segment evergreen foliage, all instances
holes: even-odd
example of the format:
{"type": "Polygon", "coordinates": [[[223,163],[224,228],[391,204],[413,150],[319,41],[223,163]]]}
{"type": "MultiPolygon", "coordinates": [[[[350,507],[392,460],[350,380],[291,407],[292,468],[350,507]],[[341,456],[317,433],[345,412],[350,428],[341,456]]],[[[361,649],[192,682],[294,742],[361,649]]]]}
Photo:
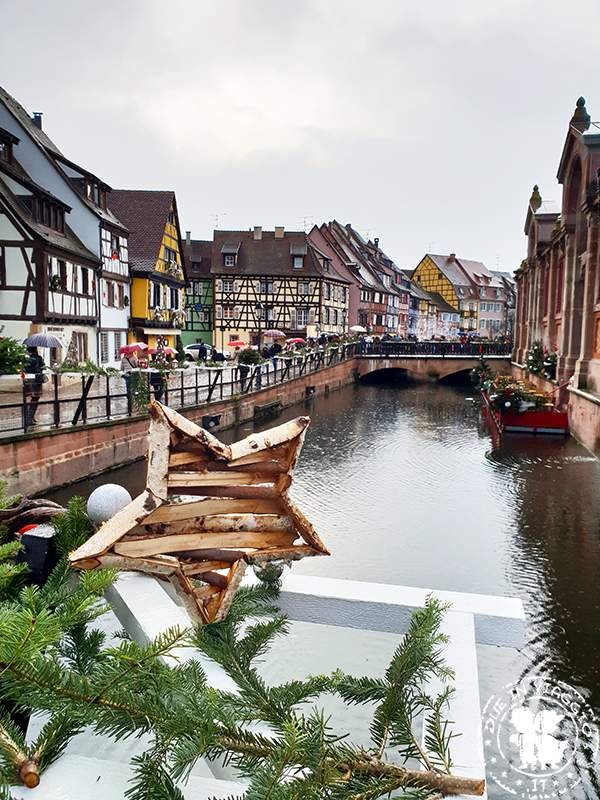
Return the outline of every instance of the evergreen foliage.
{"type": "MultiPolygon", "coordinates": [[[[450,734],[445,714],[450,688],[431,698],[426,694],[425,684],[431,677],[445,683],[452,677],[441,655],[445,637],[438,632],[444,609],[435,599],[415,613],[409,632],[400,643],[382,679],[374,679],[335,673],[270,685],[261,677],[257,665],[275,639],[288,633],[288,620],[276,613],[277,586],[264,584],[239,591],[225,620],[188,631],[168,630],[146,647],[127,640],[106,648],[102,636],[88,626],[99,611],[98,598],[112,576],[102,571],[83,572],[76,587],[68,589],[62,564],[42,590],[27,588],[10,606],[10,626],[7,621],[8,608],[0,610],[0,689],[2,696],[28,709],[43,710],[51,714],[51,728],[43,736],[41,765],[51,761],[77,729],[89,725],[97,732],[118,739],[149,733],[152,746],[133,762],[134,776],[127,793],[128,800],[183,800],[179,786],[200,758],[223,759],[248,781],[244,800],[372,800],[390,795],[418,800],[439,795],[451,778],[450,734]],[[332,730],[327,717],[314,704],[323,693],[336,694],[349,704],[369,704],[372,708],[371,747],[364,749],[332,730]],[[200,661],[193,657],[183,663],[169,656],[174,647],[193,646],[223,668],[238,689],[233,693],[210,687],[200,661]],[[423,742],[415,730],[415,722],[423,712],[426,718],[423,742]],[[396,760],[386,760],[389,750],[397,752],[396,760]]],[[[1,768],[6,780],[14,778],[14,759],[7,756],[1,768]]],[[[80,510],[75,506],[66,513],[73,518],[80,510]]]]}

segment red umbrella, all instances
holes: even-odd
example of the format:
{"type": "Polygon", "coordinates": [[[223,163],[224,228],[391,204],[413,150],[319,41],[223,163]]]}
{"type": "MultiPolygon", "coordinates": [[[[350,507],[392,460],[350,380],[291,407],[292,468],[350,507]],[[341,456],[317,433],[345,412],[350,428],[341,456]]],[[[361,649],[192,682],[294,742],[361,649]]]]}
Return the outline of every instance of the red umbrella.
{"type": "Polygon", "coordinates": [[[145,352],[148,348],[148,344],[140,342],[125,345],[120,348],[120,353],[127,355],[131,354],[135,352],[145,352]]]}
{"type": "MultiPolygon", "coordinates": [[[[168,346],[163,348],[162,352],[166,355],[174,355],[176,354],[176,350],[171,347],[168,347],[168,346]]],[[[148,353],[152,355],[156,355],[159,351],[158,348],[149,348],[148,353]]]]}
{"type": "Polygon", "coordinates": [[[286,340],[287,345],[288,344],[296,344],[305,343],[305,339],[298,337],[294,338],[290,338],[286,340]]]}
{"type": "Polygon", "coordinates": [[[247,343],[241,340],[237,340],[227,343],[228,348],[229,347],[246,347],[247,343]]]}

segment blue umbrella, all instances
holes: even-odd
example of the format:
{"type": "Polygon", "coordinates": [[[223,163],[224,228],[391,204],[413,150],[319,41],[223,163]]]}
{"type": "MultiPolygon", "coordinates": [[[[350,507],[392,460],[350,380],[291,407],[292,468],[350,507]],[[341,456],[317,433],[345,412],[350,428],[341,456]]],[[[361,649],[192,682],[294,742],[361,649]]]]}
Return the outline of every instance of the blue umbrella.
{"type": "Polygon", "coordinates": [[[37,333],[26,338],[23,343],[29,347],[56,348],[63,348],[63,343],[58,338],[50,334],[44,333],[37,333]]]}

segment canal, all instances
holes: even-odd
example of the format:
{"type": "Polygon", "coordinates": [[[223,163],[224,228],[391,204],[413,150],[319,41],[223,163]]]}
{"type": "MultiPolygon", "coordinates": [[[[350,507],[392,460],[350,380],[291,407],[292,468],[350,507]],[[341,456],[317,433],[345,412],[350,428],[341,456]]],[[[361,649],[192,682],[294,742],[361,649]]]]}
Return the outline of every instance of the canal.
{"type": "MultiPolygon", "coordinates": [[[[353,386],[285,412],[284,419],[309,412],[312,422],[297,469],[293,494],[333,552],[330,558],[307,559],[293,567],[298,573],[471,592],[519,596],[527,611],[527,643],[521,651],[478,646],[482,703],[506,683],[535,674],[566,682],[580,691],[600,716],[600,463],[572,439],[510,436],[495,450],[482,423],[472,389],[434,384],[387,384],[353,386]]],[[[115,470],[109,480],[125,484],[134,495],[142,489],[145,476],[139,464],[115,470]]],[[[63,500],[75,492],[87,495],[93,486],[109,479],[106,475],[56,494],[63,500]]],[[[249,434],[253,428],[246,425],[222,435],[229,441],[249,434]]],[[[569,793],[569,797],[598,797],[600,793],[589,786],[569,793]]],[[[314,640],[315,648],[332,648],[329,632],[314,640]]],[[[491,798],[507,796],[490,784],[491,798]]]]}

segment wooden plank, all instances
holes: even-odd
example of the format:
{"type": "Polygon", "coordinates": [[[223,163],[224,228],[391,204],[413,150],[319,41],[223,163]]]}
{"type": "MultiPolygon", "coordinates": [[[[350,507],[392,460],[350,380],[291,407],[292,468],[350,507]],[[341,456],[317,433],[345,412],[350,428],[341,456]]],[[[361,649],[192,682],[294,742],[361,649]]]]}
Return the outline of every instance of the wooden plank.
{"type": "Polygon", "coordinates": [[[286,495],[281,497],[281,502],[285,513],[292,518],[300,534],[307,544],[319,551],[324,555],[331,555],[325,546],[312,525],[300,510],[286,495]]]}
{"type": "Polygon", "coordinates": [[[227,460],[231,460],[231,451],[229,446],[222,443],[218,438],[167,406],[161,405],[162,410],[169,423],[174,429],[178,430],[191,439],[197,441],[208,450],[218,456],[227,460]]]}
{"type": "Polygon", "coordinates": [[[232,444],[230,449],[231,453],[230,460],[235,461],[264,450],[270,449],[299,437],[309,425],[310,421],[309,417],[299,417],[295,419],[260,433],[254,433],[244,439],[232,444]]]}
{"type": "Polygon", "coordinates": [[[281,512],[281,501],[263,499],[253,500],[229,498],[217,499],[208,498],[203,500],[195,500],[163,504],[145,518],[145,524],[152,524],[160,522],[172,522],[193,517],[232,513],[269,514],[281,512]]]}
{"type": "Polygon", "coordinates": [[[169,460],[170,441],[171,429],[159,403],[152,403],[149,408],[150,420],[148,439],[147,474],[146,486],[156,497],[167,500],[167,479],[169,460]]]}
{"type": "Polygon", "coordinates": [[[204,459],[205,454],[199,447],[171,452],[169,464],[171,472],[183,470],[190,465],[197,465],[198,469],[209,471],[220,471],[227,467],[228,472],[259,472],[276,475],[286,471],[286,464],[273,458],[268,458],[261,460],[253,459],[247,463],[229,462],[208,460],[204,459]]]}
{"type": "Polygon", "coordinates": [[[280,559],[286,561],[290,560],[292,561],[299,560],[305,557],[318,556],[324,554],[307,545],[298,545],[287,548],[280,548],[274,547],[246,554],[245,559],[249,564],[260,563],[276,559],[280,559]]]}
{"type": "Polygon", "coordinates": [[[142,557],[180,551],[187,551],[205,548],[243,548],[247,547],[256,548],[263,546],[290,546],[296,537],[296,533],[288,533],[279,531],[258,533],[248,532],[184,534],[178,535],[166,536],[131,542],[116,542],[113,548],[117,554],[132,557],[142,557]]]}
{"type": "MultiPolygon", "coordinates": [[[[207,561],[189,563],[183,563],[181,567],[183,574],[191,577],[206,572],[221,569],[229,569],[232,563],[221,560],[209,560],[207,561]]],[[[238,558],[244,555],[243,551],[238,558]]]]}
{"type": "Polygon", "coordinates": [[[233,566],[229,574],[229,583],[227,588],[220,600],[219,606],[213,618],[216,621],[223,619],[226,615],[230,607],[234,597],[245,573],[247,565],[245,561],[238,561],[233,566]]]}
{"type": "Polygon", "coordinates": [[[71,564],[76,567],[78,561],[96,557],[104,553],[124,534],[136,527],[142,521],[154,512],[162,501],[158,500],[151,492],[145,491],[101,526],[97,533],[95,534],[69,556],[71,564]]]}
{"type": "Polygon", "coordinates": [[[193,487],[187,486],[180,486],[176,484],[169,488],[174,495],[179,496],[222,497],[226,497],[232,499],[260,499],[279,498],[282,494],[277,491],[273,485],[245,485],[227,486],[209,485],[193,487]]]}
{"type": "Polygon", "coordinates": [[[111,553],[107,553],[99,558],[100,566],[107,568],[112,568],[124,571],[131,571],[140,572],[148,574],[170,576],[180,568],[180,562],[176,557],[161,555],[149,558],[129,558],[124,556],[111,553]]]}
{"type": "Polygon", "coordinates": [[[253,452],[240,457],[233,460],[227,464],[227,468],[235,469],[242,466],[247,466],[253,464],[258,464],[262,462],[270,462],[275,461],[281,464],[282,471],[287,471],[288,459],[289,443],[277,446],[271,449],[253,452]]]}
{"type": "Polygon", "coordinates": [[[170,473],[168,477],[168,483],[169,487],[175,486],[180,487],[187,487],[251,485],[273,482],[273,475],[269,475],[253,473],[235,473],[223,471],[208,471],[204,472],[182,472],[170,473]]]}
{"type": "Polygon", "coordinates": [[[296,531],[291,517],[271,514],[233,514],[227,515],[216,514],[207,516],[195,517],[171,524],[165,523],[150,524],[145,526],[145,530],[141,529],[142,533],[135,532],[124,537],[129,540],[136,538],[148,538],[148,533],[155,535],[163,535],[177,533],[193,533],[203,531],[221,532],[238,531],[269,531],[280,530],[290,532],[296,531]]]}

